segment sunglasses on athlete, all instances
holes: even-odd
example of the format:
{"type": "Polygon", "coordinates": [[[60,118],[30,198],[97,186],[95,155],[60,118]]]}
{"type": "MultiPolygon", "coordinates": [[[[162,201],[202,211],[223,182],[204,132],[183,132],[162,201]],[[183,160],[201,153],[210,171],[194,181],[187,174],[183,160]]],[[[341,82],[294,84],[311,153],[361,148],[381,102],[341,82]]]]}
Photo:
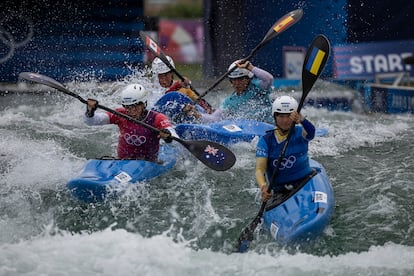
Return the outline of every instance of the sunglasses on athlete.
{"type": "Polygon", "coordinates": [[[231,83],[235,80],[247,80],[251,78],[244,76],[243,77],[235,78],[228,78],[231,83]]]}
{"type": "Polygon", "coordinates": [[[132,109],[136,107],[141,104],[145,105],[147,103],[142,102],[138,102],[138,103],[130,105],[121,105],[126,109],[132,109]]]}

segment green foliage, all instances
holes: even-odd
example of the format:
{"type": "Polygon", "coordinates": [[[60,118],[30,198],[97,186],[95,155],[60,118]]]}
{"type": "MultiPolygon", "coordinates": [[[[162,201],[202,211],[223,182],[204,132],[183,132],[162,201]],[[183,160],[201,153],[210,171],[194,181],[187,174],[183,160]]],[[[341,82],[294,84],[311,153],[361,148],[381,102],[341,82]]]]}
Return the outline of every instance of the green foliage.
{"type": "Polygon", "coordinates": [[[176,66],[177,71],[182,75],[186,77],[192,81],[199,81],[203,79],[202,70],[202,65],[200,64],[175,64],[176,66]]]}
{"type": "Polygon", "coordinates": [[[170,5],[165,8],[161,10],[159,16],[161,17],[173,19],[171,18],[202,18],[203,16],[203,12],[202,5],[196,4],[187,4],[179,3],[181,4],[170,5]]]}

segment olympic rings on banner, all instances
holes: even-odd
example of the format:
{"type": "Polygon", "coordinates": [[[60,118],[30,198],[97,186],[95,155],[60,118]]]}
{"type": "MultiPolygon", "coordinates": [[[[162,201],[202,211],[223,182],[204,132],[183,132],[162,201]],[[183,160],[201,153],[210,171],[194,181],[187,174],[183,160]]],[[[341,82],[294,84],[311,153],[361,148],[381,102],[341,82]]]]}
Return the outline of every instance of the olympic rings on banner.
{"type": "Polygon", "coordinates": [[[24,17],[16,12],[13,12],[17,14],[13,16],[13,13],[9,13],[9,16],[6,16],[0,19],[0,64],[5,62],[11,58],[14,54],[16,49],[24,46],[30,42],[33,37],[34,32],[34,28],[32,20],[30,18],[24,17]]]}
{"type": "Polygon", "coordinates": [[[6,31],[0,26],[0,64],[5,62],[11,58],[14,54],[15,50],[15,45],[13,36],[8,32],[6,31]],[[3,43],[6,47],[3,47],[3,43]],[[4,51],[2,49],[4,48],[4,51]]]}

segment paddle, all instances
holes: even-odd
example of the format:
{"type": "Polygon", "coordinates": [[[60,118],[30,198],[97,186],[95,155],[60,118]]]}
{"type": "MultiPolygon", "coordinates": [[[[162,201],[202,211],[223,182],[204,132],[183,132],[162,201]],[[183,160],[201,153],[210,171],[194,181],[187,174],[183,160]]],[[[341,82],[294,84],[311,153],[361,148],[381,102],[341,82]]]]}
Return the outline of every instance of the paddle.
{"type": "Polygon", "coordinates": [[[403,59],[405,63],[410,65],[414,64],[414,56],[409,56],[407,57],[406,57],[403,59]]]}
{"type": "MultiPolygon", "coordinates": [[[[224,171],[230,168],[234,165],[236,158],[232,151],[220,144],[215,142],[204,140],[191,141],[185,140],[172,136],[172,139],[180,143],[205,165],[214,170],[219,171],[224,171]]],[[[76,98],[83,103],[87,105],[87,100],[86,100],[77,94],[66,89],[62,84],[51,78],[40,74],[28,72],[21,72],[18,77],[26,80],[38,83],[54,88],[66,94],[76,98]]],[[[98,104],[97,107],[102,109],[152,130],[157,133],[159,133],[158,129],[154,127],[120,112],[111,109],[102,105],[98,104]]]]}
{"type": "MultiPolygon", "coordinates": [[[[307,96],[323,69],[329,56],[330,48],[330,44],[326,37],[322,35],[318,35],[313,41],[306,54],[302,69],[302,95],[298,107],[297,112],[300,112],[307,96]]],[[[253,240],[253,233],[257,226],[261,221],[267,201],[264,201],[257,215],[254,219],[244,230],[241,234],[238,240],[238,252],[246,252],[249,246],[249,242],[253,240]]],[[[274,170],[270,180],[270,184],[268,185],[267,192],[270,193],[272,189],[274,181],[278,175],[279,169],[289,142],[291,136],[295,127],[295,123],[293,122],[289,130],[285,143],[279,156],[274,170]]]]}
{"type": "MultiPolygon", "coordinates": [[[[176,74],[179,79],[184,83],[185,79],[176,69],[169,61],[166,56],[158,45],[151,37],[147,35],[142,31],[140,31],[140,35],[143,42],[144,41],[147,48],[151,50],[151,51],[154,55],[162,60],[165,65],[176,74]]],[[[213,112],[213,108],[210,104],[200,97],[196,102],[202,107],[210,114],[213,112]]],[[[197,96],[201,96],[200,95],[193,86],[192,87],[190,83],[190,88],[194,91],[197,96]]]]}
{"type": "MultiPolygon", "coordinates": [[[[286,14],[276,22],[273,25],[269,30],[261,42],[252,50],[248,56],[242,59],[241,63],[243,63],[250,59],[256,52],[258,50],[271,40],[280,34],[299,21],[302,17],[303,13],[303,9],[297,9],[286,14]]],[[[222,75],[219,79],[208,88],[207,88],[205,92],[200,95],[200,98],[204,97],[208,93],[218,85],[222,80],[226,78],[226,76],[235,70],[237,67],[236,65],[222,75]]]]}

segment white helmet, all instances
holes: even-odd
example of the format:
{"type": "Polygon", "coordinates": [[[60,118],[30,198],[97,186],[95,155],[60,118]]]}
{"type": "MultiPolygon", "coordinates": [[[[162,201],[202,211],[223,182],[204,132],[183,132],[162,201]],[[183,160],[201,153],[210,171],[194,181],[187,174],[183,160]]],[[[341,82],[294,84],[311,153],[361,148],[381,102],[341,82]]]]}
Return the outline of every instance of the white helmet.
{"type": "Polygon", "coordinates": [[[272,115],[274,116],[275,113],[289,114],[297,110],[298,106],[298,103],[293,97],[284,95],[285,96],[280,96],[276,98],[272,105],[272,115]]]}
{"type": "MultiPolygon", "coordinates": [[[[229,75],[228,73],[228,77],[231,79],[245,77],[253,78],[254,74],[250,71],[247,69],[243,68],[239,68],[237,67],[237,68],[233,70],[229,75]]],[[[239,61],[235,61],[229,66],[228,71],[232,70],[233,67],[238,66],[235,63],[239,61]]]]}
{"type": "MultiPolygon", "coordinates": [[[[152,65],[152,69],[154,73],[159,74],[163,74],[171,71],[171,69],[159,58],[157,57],[153,59],[152,65]]],[[[166,56],[167,59],[172,66],[174,69],[175,67],[174,62],[170,56],[166,56]]]]}
{"type": "Polygon", "coordinates": [[[142,85],[138,84],[129,84],[122,90],[121,95],[121,104],[126,106],[131,105],[137,104],[142,101],[145,105],[147,102],[147,92],[145,88],[142,85]]]}

